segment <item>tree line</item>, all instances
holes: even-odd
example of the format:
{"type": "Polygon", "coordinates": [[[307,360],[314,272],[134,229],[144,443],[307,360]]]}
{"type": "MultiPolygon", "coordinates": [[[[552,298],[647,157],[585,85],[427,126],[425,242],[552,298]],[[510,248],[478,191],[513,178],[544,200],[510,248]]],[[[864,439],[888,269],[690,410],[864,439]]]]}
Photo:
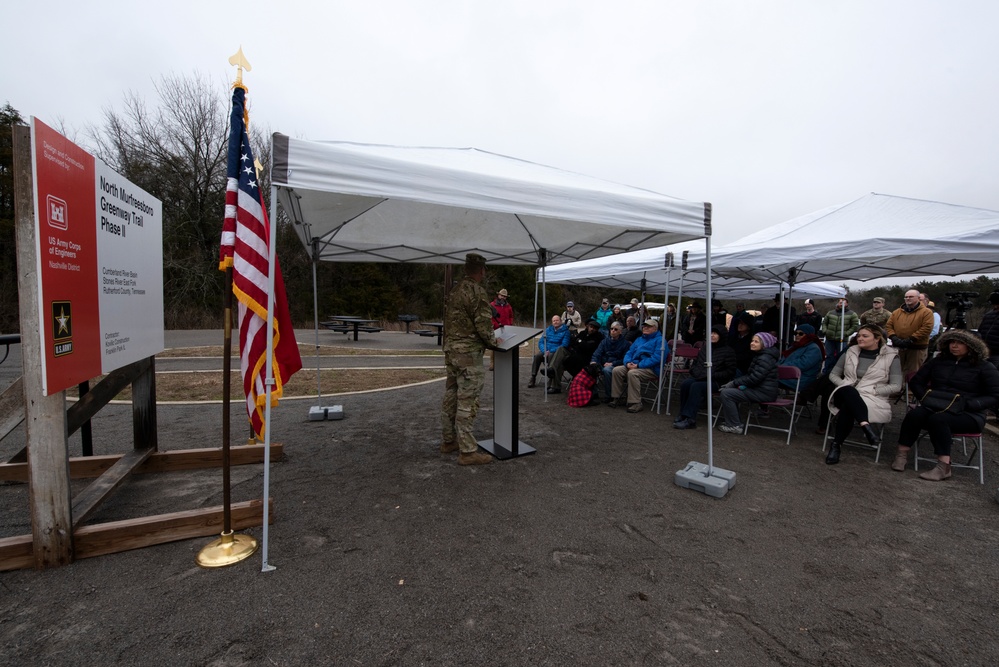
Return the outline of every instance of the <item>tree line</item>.
{"type": "MultiPolygon", "coordinates": [[[[196,75],[162,76],[156,87],[156,101],[148,102],[134,93],[125,93],[119,106],[104,108],[101,122],[87,127],[83,138],[69,137],[135,184],[161,200],[163,205],[164,291],[165,327],[169,329],[221,327],[223,275],[217,268],[225,194],[230,93],[227,86],[196,75]]],[[[335,313],[349,313],[392,324],[399,314],[415,314],[426,320],[439,320],[443,315],[445,266],[430,264],[360,264],[320,262],[315,267],[319,318],[335,313]]],[[[19,331],[16,284],[11,128],[27,121],[9,102],[0,109],[0,285],[0,332],[19,331]]],[[[292,319],[297,326],[310,327],[313,321],[313,264],[295,232],[285,220],[278,220],[277,251],[286,286],[292,319]]],[[[485,285],[490,295],[507,288],[519,323],[533,323],[535,316],[535,270],[531,267],[490,266],[485,285]]],[[[604,297],[622,304],[639,295],[637,290],[609,290],[548,284],[546,294],[548,314],[560,312],[569,299],[587,316],[595,311],[604,297]]],[[[971,281],[918,282],[913,285],[936,301],[940,314],[946,292],[979,291],[970,320],[986,310],[988,294],[997,287],[984,276],[971,281]]],[[[256,127],[251,116],[250,134],[256,159],[266,167],[261,180],[262,192],[269,193],[270,131],[256,127]]],[[[875,294],[884,296],[892,309],[909,285],[856,290],[850,295],[855,310],[862,312],[875,294]]],[[[817,300],[817,308],[823,312],[834,305],[834,300],[817,300]]],[[[661,300],[661,295],[648,295],[648,301],[661,300]]],[[[723,301],[731,312],[735,302],[723,301]]]]}

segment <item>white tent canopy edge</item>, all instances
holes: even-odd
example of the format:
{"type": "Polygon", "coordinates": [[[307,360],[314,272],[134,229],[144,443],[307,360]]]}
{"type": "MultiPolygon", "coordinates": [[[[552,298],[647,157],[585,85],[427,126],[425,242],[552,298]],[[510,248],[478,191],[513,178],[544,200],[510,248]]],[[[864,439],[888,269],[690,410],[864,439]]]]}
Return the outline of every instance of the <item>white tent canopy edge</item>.
{"type": "Polygon", "coordinates": [[[460,263],[468,252],[480,252],[489,263],[539,265],[560,263],[709,237],[711,204],[685,200],[471,148],[410,147],[299,140],[276,132],[272,139],[272,181],[278,201],[310,254],[322,261],[460,263]]]}

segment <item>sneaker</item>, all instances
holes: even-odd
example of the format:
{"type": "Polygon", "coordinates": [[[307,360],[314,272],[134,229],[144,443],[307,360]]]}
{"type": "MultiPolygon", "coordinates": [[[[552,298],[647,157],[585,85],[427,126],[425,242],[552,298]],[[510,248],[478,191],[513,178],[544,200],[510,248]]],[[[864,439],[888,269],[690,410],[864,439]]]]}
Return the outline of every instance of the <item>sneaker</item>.
{"type": "Polygon", "coordinates": [[[550,387],[546,390],[548,394],[557,394],[561,393],[561,388],[557,387],[550,387]]]}
{"type": "Polygon", "coordinates": [[[614,408],[618,407],[623,404],[620,398],[611,398],[609,402],[607,403],[608,407],[614,408]]]}
{"type": "Polygon", "coordinates": [[[687,430],[696,428],[696,422],[694,419],[686,418],[679,422],[674,424],[673,428],[680,430],[687,430]]]}
{"type": "Polygon", "coordinates": [[[738,434],[742,434],[745,428],[741,425],[737,426],[731,426],[724,423],[718,427],[720,431],[727,433],[738,434]]]}
{"type": "Polygon", "coordinates": [[[643,410],[643,403],[638,403],[636,404],[632,404],[628,406],[627,411],[629,413],[637,413],[643,410]]]}
{"type": "Polygon", "coordinates": [[[485,452],[475,451],[477,452],[467,453],[463,452],[459,453],[458,460],[458,465],[475,465],[488,464],[493,461],[493,456],[485,452]]]}

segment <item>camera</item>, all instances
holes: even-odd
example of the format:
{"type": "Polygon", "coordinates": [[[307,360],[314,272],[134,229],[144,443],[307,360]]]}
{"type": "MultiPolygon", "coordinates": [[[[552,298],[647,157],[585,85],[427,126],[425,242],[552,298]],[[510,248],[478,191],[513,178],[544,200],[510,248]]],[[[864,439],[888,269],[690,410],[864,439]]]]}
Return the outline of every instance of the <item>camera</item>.
{"type": "Polygon", "coordinates": [[[979,296],[978,292],[969,291],[945,292],[947,300],[947,311],[946,324],[948,328],[966,329],[967,325],[965,317],[966,312],[974,306],[971,299],[979,296]],[[951,317],[951,311],[955,311],[953,321],[951,317]]]}

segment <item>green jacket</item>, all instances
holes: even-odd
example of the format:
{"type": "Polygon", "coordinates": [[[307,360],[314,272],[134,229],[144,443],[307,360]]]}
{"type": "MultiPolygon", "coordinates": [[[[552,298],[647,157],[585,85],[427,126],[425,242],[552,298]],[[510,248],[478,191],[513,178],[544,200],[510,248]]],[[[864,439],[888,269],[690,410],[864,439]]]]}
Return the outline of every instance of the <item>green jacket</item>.
{"type": "Polygon", "coordinates": [[[836,309],[829,311],[823,319],[821,327],[822,333],[827,339],[833,341],[848,340],[850,336],[858,330],[860,326],[860,320],[858,315],[847,307],[844,314],[843,332],[841,337],[840,311],[836,309]]]}
{"type": "Polygon", "coordinates": [[[450,293],[445,309],[444,326],[445,337],[443,345],[444,351],[458,353],[481,352],[487,347],[496,346],[496,341],[492,323],[492,310],[487,292],[479,283],[465,276],[450,293]]]}

